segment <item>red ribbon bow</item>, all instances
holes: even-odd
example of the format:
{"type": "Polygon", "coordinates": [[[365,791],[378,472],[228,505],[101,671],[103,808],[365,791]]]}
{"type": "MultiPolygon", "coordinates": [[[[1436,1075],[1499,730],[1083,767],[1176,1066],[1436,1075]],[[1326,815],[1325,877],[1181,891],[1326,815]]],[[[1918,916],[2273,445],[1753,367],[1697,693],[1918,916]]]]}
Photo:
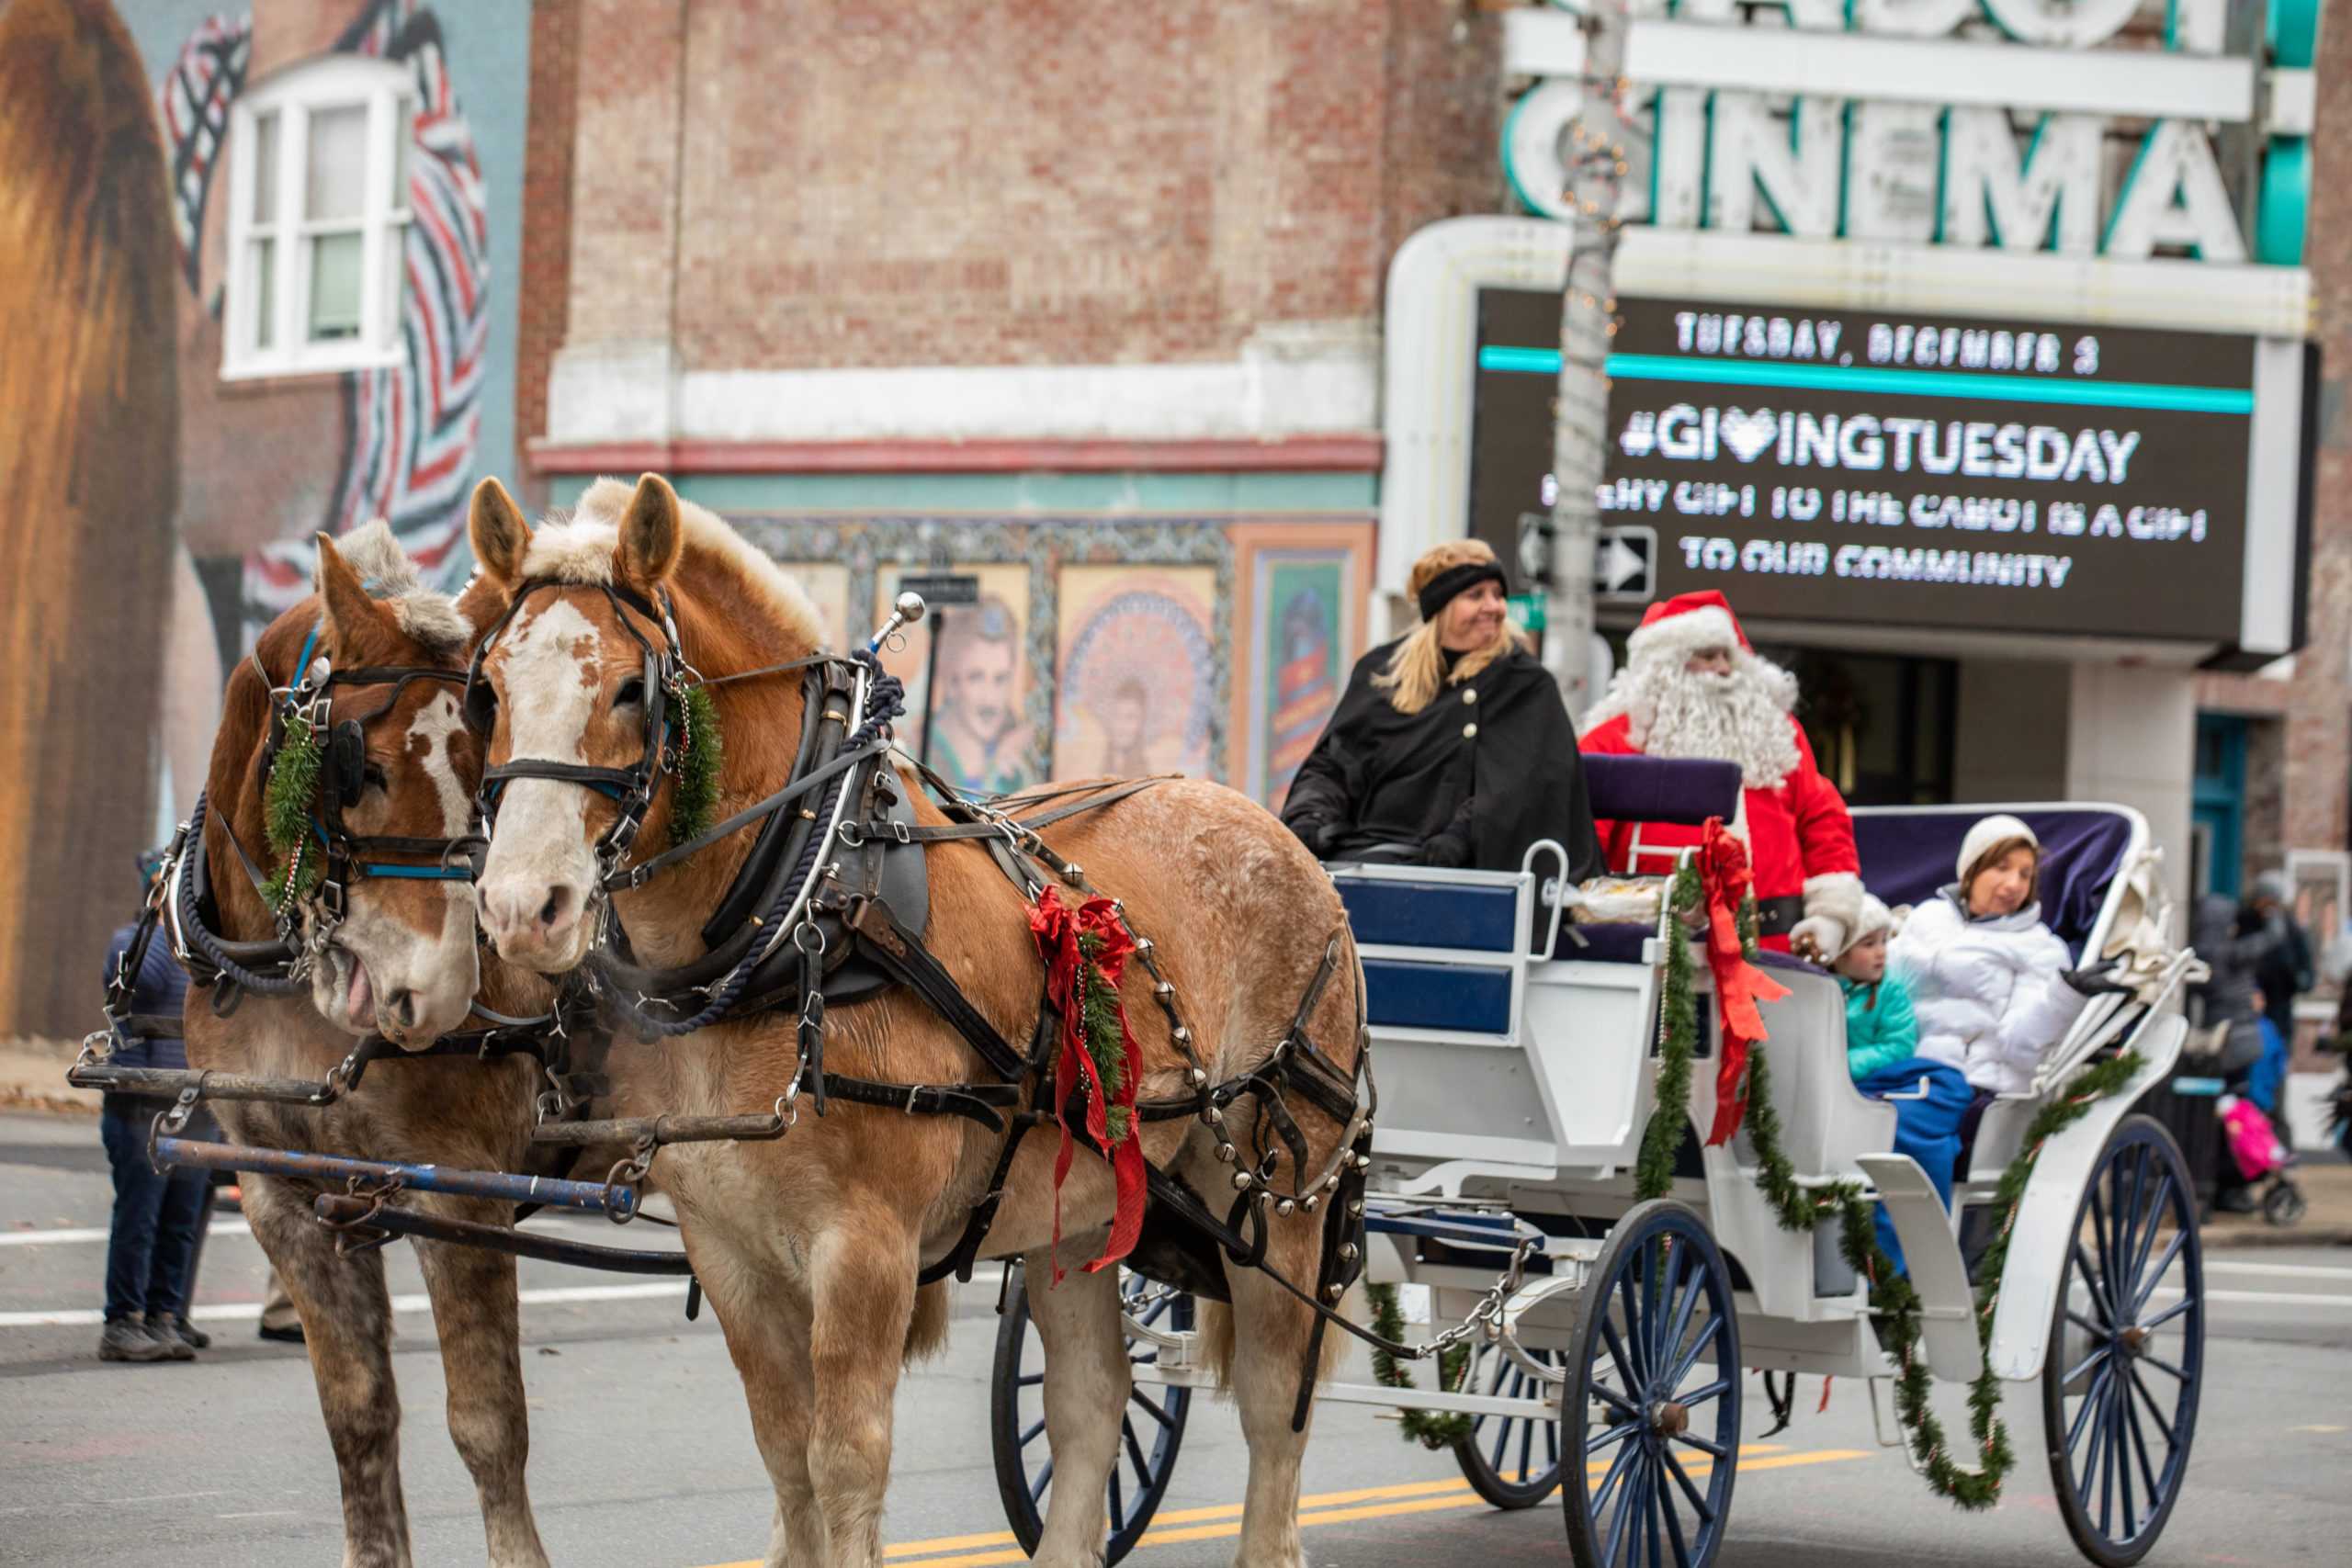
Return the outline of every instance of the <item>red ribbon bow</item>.
{"type": "Polygon", "coordinates": [[[1746,1069],[1750,1045],[1769,1039],[1758,1004],[1785,998],[1789,991],[1747,962],[1738,929],[1738,915],[1751,890],[1752,876],[1746,846],[1714,817],[1706,822],[1697,861],[1707,912],[1706,955],[1714,982],[1721,1036],[1715,1118],[1706,1142],[1710,1146],[1723,1145],[1734,1135],[1746,1111],[1746,1069]]]}
{"type": "Polygon", "coordinates": [[[1060,1192],[1074,1159],[1074,1139],[1068,1117],[1069,1101],[1083,1088],[1085,1129],[1096,1146],[1108,1151],[1115,1179],[1116,1203],[1109,1241],[1102,1256],[1083,1266],[1090,1273],[1110,1266],[1131,1252],[1139,1236],[1146,1190],[1146,1168],[1135,1111],[1142,1062],[1117,991],[1125,961],[1135,945],[1109,898],[1089,898],[1073,911],[1049,884],[1030,913],[1031,931],[1047,967],[1046,993],[1061,1017],[1062,1039],[1055,1073],[1056,1117],[1062,1134],[1054,1171],[1053,1273],[1057,1284],[1064,1275],[1057,1257],[1061,1226],[1060,1192]],[[1090,966],[1113,1000],[1124,1065],[1115,1096],[1107,1096],[1086,1042],[1082,972],[1090,966]],[[1126,1108],[1125,1136],[1113,1143],[1108,1113],[1114,1105],[1126,1108]],[[1081,939],[1095,940],[1091,954],[1082,949],[1081,939]]]}

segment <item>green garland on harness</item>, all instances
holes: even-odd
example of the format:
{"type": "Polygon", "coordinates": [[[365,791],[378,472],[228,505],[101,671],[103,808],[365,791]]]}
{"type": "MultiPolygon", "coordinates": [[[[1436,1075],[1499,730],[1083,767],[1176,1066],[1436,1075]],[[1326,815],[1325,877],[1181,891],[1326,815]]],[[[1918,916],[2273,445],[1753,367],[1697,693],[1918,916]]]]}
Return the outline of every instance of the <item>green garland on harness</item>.
{"type": "Polygon", "coordinates": [[[1129,1134],[1130,1110],[1118,1102],[1125,1082],[1126,1066],[1119,996],[1115,987],[1106,983],[1098,961],[1105,939],[1097,932],[1081,932],[1077,939],[1080,958],[1076,981],[1080,996],[1080,1038],[1104,1100],[1107,1133],[1105,1156],[1126,1141],[1129,1134]]]}
{"type": "Polygon", "coordinates": [[[676,766],[677,778],[670,817],[669,838],[672,847],[681,846],[703,835],[713,824],[724,756],[724,743],[717,719],[716,704],[707,688],[695,683],[673,692],[684,734],[676,766]]]}
{"type": "MultiPolygon", "coordinates": [[[[1979,1265],[1977,1322],[1983,1368],[1969,1386],[1970,1431],[1981,1461],[1977,1468],[1964,1468],[1951,1458],[1945,1429],[1930,1406],[1931,1375],[1918,1354],[1923,1331],[1918,1293],[1878,1244],[1871,1211],[1859,1182],[1840,1181],[1810,1189],[1800,1186],[1785,1149],[1771,1094],[1768,1052],[1759,1041],[1748,1052],[1747,1129],[1758,1160],[1758,1181],[1781,1229],[1805,1235],[1834,1217],[1838,1224],[1841,1254],[1859,1277],[1871,1281],[1871,1308],[1884,1319],[1883,1339],[1899,1370],[1894,1382],[1895,1408],[1929,1489],[1965,1509],[1984,1509],[1996,1503],[2016,1457],[1998,1411],[2003,1391],[1990,1363],[1991,1336],[2017,1212],[2042,1149],[2050,1138],[2079,1120],[2092,1105],[2125,1089],[2143,1063],[2130,1051],[2082,1070],[2060,1097],[2042,1105],[2028,1127],[2020,1155],[2005,1172],[1995,1195],[2003,1223],[1979,1265]]],[[[1686,1128],[1696,1024],[1693,968],[1686,942],[1669,943],[1661,1008],[1661,1048],[1656,1102],[1636,1168],[1636,1201],[1663,1197],[1671,1190],[1673,1158],[1686,1128]]],[[[1669,903],[1678,916],[1695,910],[1699,895],[1697,874],[1686,865],[1676,879],[1669,903]]],[[[1743,943],[1754,956],[1752,903],[1740,913],[1743,943]]]]}
{"type": "Polygon", "coordinates": [[[319,859],[311,851],[311,820],[321,782],[322,749],[317,732],[305,715],[295,713],[285,718],[282,738],[264,788],[266,842],[280,862],[264,884],[264,896],[275,912],[281,914],[314,890],[322,874],[319,859]]]}

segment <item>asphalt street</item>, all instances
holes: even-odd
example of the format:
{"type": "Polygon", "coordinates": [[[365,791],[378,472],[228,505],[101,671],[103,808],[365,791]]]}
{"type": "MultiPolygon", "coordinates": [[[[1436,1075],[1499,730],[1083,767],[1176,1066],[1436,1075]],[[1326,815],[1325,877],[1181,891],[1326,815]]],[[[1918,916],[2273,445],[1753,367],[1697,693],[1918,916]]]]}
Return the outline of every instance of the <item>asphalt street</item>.
{"type": "MultiPolygon", "coordinates": [[[[341,1543],[334,1474],[302,1351],[254,1338],[265,1272],[258,1249],[233,1216],[220,1216],[205,1262],[197,1315],[220,1342],[195,1365],[104,1366],[94,1356],[109,1188],[90,1121],[0,1115],[0,1563],[262,1568],[335,1562],[341,1543]]],[[[771,1497],[716,1325],[682,1319],[683,1287],[525,1265],[526,1371],[533,1416],[531,1482],[542,1533],[559,1564],[712,1568],[755,1560],[766,1544],[771,1497]]],[[[2352,1249],[2277,1247],[2212,1256],[2211,1369],[2187,1493],[2152,1563],[2344,1564],[2352,1518],[2352,1249]]],[[[2028,1399],[2013,1398],[2023,1464],[2008,1498],[1992,1514],[1964,1517],[1928,1495],[1897,1453],[1879,1448],[1864,1388],[1805,1382],[1793,1426],[1770,1438],[1753,1380],[1726,1563],[1736,1568],[1870,1568],[1898,1562],[1992,1568],[2078,1562],[2049,1498],[2028,1399]]],[[[1512,1515],[1492,1511],[1466,1490],[1450,1456],[1406,1444],[1392,1421],[1363,1408],[1323,1407],[1307,1456],[1303,1521],[1313,1564],[1568,1562],[1558,1501],[1512,1515]]],[[[1020,1562],[998,1503],[987,1427],[997,1290],[979,1280],[962,1291],[949,1351],[902,1383],[887,1534],[894,1565],[953,1568],[1020,1562]]],[[[400,1246],[390,1253],[394,1293],[414,1299],[398,1316],[397,1371],[406,1403],[403,1464],[419,1564],[481,1563],[485,1553],[471,1484],[444,1431],[442,1374],[413,1258],[400,1246]]],[[[1246,1456],[1230,1406],[1196,1401],[1173,1487],[1135,1562],[1149,1568],[1192,1568],[1231,1561],[1246,1456]]],[[[1956,1389],[1940,1404],[1953,1427],[1964,1419],[1956,1389]]]]}

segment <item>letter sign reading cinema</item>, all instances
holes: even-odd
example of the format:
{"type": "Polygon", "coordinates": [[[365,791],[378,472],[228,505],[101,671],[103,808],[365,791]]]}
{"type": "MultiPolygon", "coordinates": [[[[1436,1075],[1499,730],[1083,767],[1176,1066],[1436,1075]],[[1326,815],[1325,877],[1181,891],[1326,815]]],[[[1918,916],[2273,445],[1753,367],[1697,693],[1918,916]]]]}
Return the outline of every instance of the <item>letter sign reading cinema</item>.
{"type": "MultiPolygon", "coordinates": [[[[1598,494],[1605,524],[1644,524],[1658,533],[1658,593],[1717,587],[1756,618],[2224,641],[2239,627],[2254,381],[2254,341],[2222,334],[1872,312],[1623,299],[1611,355],[1606,476],[1598,494]]],[[[1482,290],[1472,475],[1472,530],[1507,550],[1522,513],[1549,508],[1550,408],[1558,372],[1559,295],[1546,291],[1482,290]]]]}

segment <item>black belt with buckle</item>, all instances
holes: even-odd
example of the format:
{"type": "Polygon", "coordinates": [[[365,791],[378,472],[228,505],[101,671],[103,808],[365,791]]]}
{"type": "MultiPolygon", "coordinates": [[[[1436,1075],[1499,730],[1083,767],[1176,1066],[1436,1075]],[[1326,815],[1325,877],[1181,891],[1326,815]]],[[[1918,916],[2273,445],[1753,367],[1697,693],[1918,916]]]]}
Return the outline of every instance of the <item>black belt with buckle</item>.
{"type": "Polygon", "coordinates": [[[1804,901],[1801,894],[1758,899],[1758,935],[1763,936],[1781,936],[1789,934],[1804,917],[1804,901]]]}

